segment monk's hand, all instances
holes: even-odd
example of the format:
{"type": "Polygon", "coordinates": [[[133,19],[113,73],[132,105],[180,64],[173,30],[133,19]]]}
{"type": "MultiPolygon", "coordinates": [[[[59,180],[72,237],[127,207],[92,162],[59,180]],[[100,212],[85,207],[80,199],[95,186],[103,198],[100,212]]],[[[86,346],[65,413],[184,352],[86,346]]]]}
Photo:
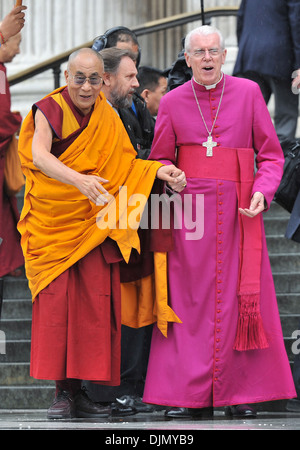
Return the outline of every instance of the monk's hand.
{"type": "Polygon", "coordinates": [[[173,165],[167,165],[159,168],[157,172],[157,178],[167,182],[167,183],[171,189],[177,192],[181,192],[186,186],[186,178],[184,172],[179,169],[173,165]]]}
{"type": "Polygon", "coordinates": [[[103,205],[108,203],[107,197],[109,194],[103,186],[102,183],[106,183],[109,181],[103,178],[93,175],[84,175],[82,174],[79,182],[77,185],[77,187],[83,195],[85,195],[89,200],[97,205],[103,205]]]}
{"type": "Polygon", "coordinates": [[[249,209],[245,208],[246,209],[239,208],[240,213],[249,217],[252,218],[254,217],[263,211],[264,211],[265,207],[265,200],[264,195],[260,192],[255,192],[252,198],[249,209]]]}

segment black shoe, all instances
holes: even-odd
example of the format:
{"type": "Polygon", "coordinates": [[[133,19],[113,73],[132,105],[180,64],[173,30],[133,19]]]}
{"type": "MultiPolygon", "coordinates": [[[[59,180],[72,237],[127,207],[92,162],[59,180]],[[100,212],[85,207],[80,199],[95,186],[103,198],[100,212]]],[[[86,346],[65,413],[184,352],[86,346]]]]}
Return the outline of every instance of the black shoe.
{"type": "Polygon", "coordinates": [[[50,407],[47,412],[47,419],[72,419],[75,415],[75,407],[74,400],[69,392],[63,390],[59,390],[59,391],[50,407]]]}
{"type": "Polygon", "coordinates": [[[122,417],[126,416],[133,415],[137,414],[137,410],[134,408],[118,402],[119,401],[117,401],[110,404],[111,406],[111,416],[114,417],[122,417]]]}
{"type": "Polygon", "coordinates": [[[193,419],[208,418],[213,416],[213,408],[210,407],[206,408],[194,408],[176,407],[172,407],[165,412],[165,417],[167,418],[178,419],[193,419]]]}
{"type": "Polygon", "coordinates": [[[257,413],[256,413],[255,409],[246,404],[240,404],[242,405],[237,405],[227,406],[225,409],[225,415],[227,416],[239,418],[243,418],[248,417],[246,418],[252,417],[256,417],[257,413]]]}
{"type": "Polygon", "coordinates": [[[103,405],[99,403],[93,402],[88,396],[84,389],[80,389],[80,391],[75,395],[74,400],[76,412],[76,417],[81,418],[104,418],[110,416],[111,412],[111,409],[109,405],[103,405]]]}
{"type": "Polygon", "coordinates": [[[123,395],[123,396],[117,398],[116,401],[120,404],[124,406],[128,406],[136,410],[137,413],[143,412],[146,413],[150,413],[154,411],[154,407],[155,406],[144,403],[140,397],[136,396],[127,395],[123,395]]]}

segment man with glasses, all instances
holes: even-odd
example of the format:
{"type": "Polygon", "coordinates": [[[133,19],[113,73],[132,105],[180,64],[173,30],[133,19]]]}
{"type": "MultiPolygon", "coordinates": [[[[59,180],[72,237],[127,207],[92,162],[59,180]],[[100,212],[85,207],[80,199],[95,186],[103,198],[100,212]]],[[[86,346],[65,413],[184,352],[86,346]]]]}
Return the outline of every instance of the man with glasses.
{"type": "Polygon", "coordinates": [[[18,228],[21,233],[26,272],[33,300],[31,363],[31,376],[38,379],[56,380],[56,393],[54,401],[48,411],[48,419],[63,419],[75,417],[107,417],[110,413],[110,407],[91,402],[81,386],[81,380],[90,380],[99,384],[116,385],[120,384],[120,343],[121,313],[119,261],[129,259],[132,248],[139,248],[139,240],[136,229],[124,225],[124,217],[128,213],[126,201],[122,201],[120,190],[124,185],[129,198],[136,193],[149,196],[155,177],[174,183],[178,190],[183,190],[184,178],[178,169],[158,163],[138,160],[121,121],[101,93],[103,72],[103,61],[101,56],[91,49],[82,49],[70,56],[66,73],[67,86],[60,88],[35,104],[25,120],[21,131],[19,145],[20,157],[26,180],[24,204],[18,228]],[[118,214],[113,222],[107,223],[106,218],[115,207],[118,214]],[[118,224],[120,216],[123,220],[122,227],[118,224]]]}
{"type": "Polygon", "coordinates": [[[150,159],[178,165],[186,174],[187,184],[182,196],[183,205],[189,200],[193,212],[202,205],[204,228],[203,236],[193,236],[189,225],[173,229],[174,250],[168,253],[169,304],[183,322],[169,324],[167,340],[154,325],[143,401],[170,407],[166,414],[170,418],[202,418],[213,414],[213,407],[227,406],[225,413],[244,417],[255,416],[255,409],[247,404],[294,397],[295,390],[283,339],[272,275],[264,234],[262,212],[269,207],[282,175],[283,154],[259,86],[251,81],[226,75],[221,71],[227,54],[222,36],[214,27],[204,26],[190,32],[185,41],[185,59],[193,73],[192,80],[166,94],[161,100],[150,159]],[[256,154],[257,171],[254,177],[254,161],[256,154]]]}

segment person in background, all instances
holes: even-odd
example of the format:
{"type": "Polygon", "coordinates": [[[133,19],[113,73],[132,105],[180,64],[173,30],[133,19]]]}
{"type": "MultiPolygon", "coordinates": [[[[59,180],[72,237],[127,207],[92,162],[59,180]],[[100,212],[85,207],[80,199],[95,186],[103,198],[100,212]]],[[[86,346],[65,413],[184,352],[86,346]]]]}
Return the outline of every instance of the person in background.
{"type": "Polygon", "coordinates": [[[237,30],[238,44],[239,48],[233,74],[239,77],[245,77],[258,83],[266,103],[268,104],[272,94],[274,98],[275,108],[274,123],[278,137],[281,142],[285,140],[295,141],[299,111],[299,96],[294,94],[300,82],[300,2],[296,0],[242,0],[238,13],[237,30]]]}
{"type": "Polygon", "coordinates": [[[169,71],[168,76],[168,91],[170,91],[190,80],[192,76],[192,72],[191,68],[187,66],[186,60],[184,54],[184,44],[185,40],[183,37],[182,42],[182,49],[179,53],[177,59],[173,63],[169,71]]]}
{"type": "MultiPolygon", "coordinates": [[[[6,64],[11,62],[20,52],[21,34],[17,33],[12,35],[0,48],[0,126],[0,236],[3,240],[0,249],[0,277],[7,275],[14,276],[20,276],[22,272],[21,267],[24,263],[23,255],[20,244],[20,236],[17,230],[17,223],[19,219],[19,214],[16,195],[8,195],[5,189],[4,178],[5,155],[12,140],[14,135],[18,133],[23,119],[19,113],[11,111],[11,98],[9,85],[6,72],[6,64]]],[[[14,22],[10,27],[14,30],[10,32],[13,33],[20,27],[13,26],[14,22]]],[[[3,29],[2,23],[0,29],[3,29]]]]}
{"type": "Polygon", "coordinates": [[[141,66],[138,70],[137,78],[139,83],[139,86],[136,91],[145,101],[148,109],[152,117],[155,118],[157,115],[159,106],[161,99],[167,91],[167,78],[164,71],[158,69],[153,67],[145,66],[141,66]]]}
{"type": "MultiPolygon", "coordinates": [[[[153,138],[154,131],[152,118],[147,108],[145,101],[134,91],[130,108],[123,108],[122,114],[126,123],[127,131],[140,159],[147,159],[149,155],[153,138]]],[[[136,67],[138,70],[141,59],[141,49],[135,33],[131,30],[125,27],[120,26],[107,30],[103,35],[96,38],[93,45],[93,50],[100,51],[104,49],[116,47],[120,49],[126,49],[131,51],[135,56],[136,67]]]]}
{"type": "MultiPolygon", "coordinates": [[[[153,412],[153,407],[145,404],[141,401],[146,373],[146,369],[150,346],[152,325],[138,329],[134,329],[124,325],[122,329],[122,338],[121,345],[122,349],[121,370],[121,385],[114,387],[102,386],[86,381],[85,385],[89,396],[93,401],[110,403],[114,416],[122,416],[135,414],[139,412],[153,412]]],[[[99,52],[103,59],[104,63],[103,85],[102,90],[108,102],[114,109],[119,116],[136,151],[139,156],[139,150],[136,139],[136,123],[131,108],[135,91],[138,87],[136,60],[135,54],[129,49],[114,47],[104,49],[99,52]]],[[[142,268],[143,257],[136,252],[130,262],[131,266],[142,268]]],[[[143,231],[139,230],[142,252],[143,256],[143,231]]],[[[126,270],[126,264],[120,263],[121,276],[126,270]]]]}
{"type": "MultiPolygon", "coordinates": [[[[150,152],[154,131],[154,123],[145,101],[135,90],[140,86],[137,77],[141,56],[141,50],[135,34],[126,27],[117,27],[109,30],[103,35],[95,39],[93,48],[101,53],[105,67],[103,91],[108,100],[119,115],[121,119],[139,159],[147,159],[150,152]],[[130,54],[122,53],[126,49],[130,54]]],[[[121,369],[121,385],[116,387],[97,386],[89,382],[85,382],[90,398],[94,401],[110,402],[114,416],[134,414],[140,412],[152,412],[154,408],[143,403],[141,399],[143,392],[150,346],[152,329],[151,325],[137,329],[123,325],[121,334],[122,338],[121,345],[122,350],[121,369]]],[[[141,269],[142,265],[139,255],[135,254],[134,260],[130,263],[141,269]]],[[[139,235],[143,246],[143,231],[139,230],[139,235]]],[[[124,264],[122,268],[125,271],[124,264]]]]}
{"type": "Polygon", "coordinates": [[[9,39],[19,33],[24,26],[25,22],[25,15],[24,11],[28,8],[23,5],[22,6],[14,7],[9,14],[5,16],[0,25],[0,46],[6,42],[9,39]]]}

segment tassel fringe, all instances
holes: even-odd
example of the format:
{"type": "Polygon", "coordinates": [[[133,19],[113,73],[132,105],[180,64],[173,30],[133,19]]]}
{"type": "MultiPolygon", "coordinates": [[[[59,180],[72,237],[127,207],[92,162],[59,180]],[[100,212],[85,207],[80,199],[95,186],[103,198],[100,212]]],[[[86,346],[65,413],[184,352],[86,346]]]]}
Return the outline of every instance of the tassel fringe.
{"type": "Polygon", "coordinates": [[[265,333],[259,307],[260,293],[244,295],[239,295],[239,315],[236,338],[233,349],[239,351],[243,351],[260,349],[264,349],[269,347],[265,333]]]}

